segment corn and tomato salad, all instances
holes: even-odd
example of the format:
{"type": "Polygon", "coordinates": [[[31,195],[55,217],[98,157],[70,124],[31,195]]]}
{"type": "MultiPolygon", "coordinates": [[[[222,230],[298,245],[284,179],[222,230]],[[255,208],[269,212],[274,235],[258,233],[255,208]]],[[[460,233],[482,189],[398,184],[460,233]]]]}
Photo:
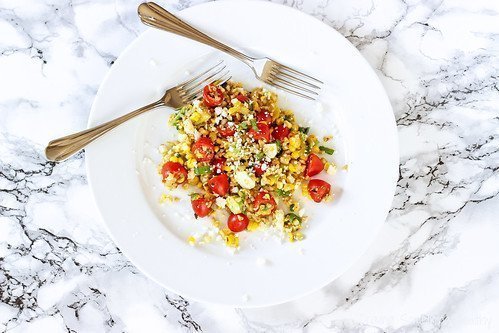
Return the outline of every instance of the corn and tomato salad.
{"type": "Polygon", "coordinates": [[[191,191],[190,197],[194,216],[198,218],[210,217],[228,246],[237,248],[239,244],[237,233],[271,227],[282,231],[290,241],[303,240],[302,230],[307,219],[295,194],[300,193],[318,203],[331,199],[331,185],[326,181],[311,178],[323,171],[334,171],[336,166],[322,156],[334,154],[334,149],[319,144],[318,138],[310,132],[309,127],[302,127],[298,124],[292,111],[279,108],[276,94],[263,88],[246,91],[241,84],[230,81],[220,86],[211,84],[204,88],[203,97],[177,110],[169,119],[169,124],[177,129],[179,136],[177,141],[165,143],[161,148],[162,160],[159,169],[164,185],[169,189],[182,186],[191,191]],[[221,221],[221,214],[225,220],[221,221]]]}

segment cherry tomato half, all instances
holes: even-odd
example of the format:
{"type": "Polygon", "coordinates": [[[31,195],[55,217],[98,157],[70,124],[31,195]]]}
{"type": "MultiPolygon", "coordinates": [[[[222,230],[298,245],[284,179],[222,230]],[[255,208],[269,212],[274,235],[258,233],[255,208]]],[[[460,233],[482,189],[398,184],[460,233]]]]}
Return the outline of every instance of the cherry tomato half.
{"type": "Polygon", "coordinates": [[[244,214],[231,214],[228,219],[228,228],[233,232],[240,232],[246,229],[249,223],[249,221],[248,217],[244,214]]]}
{"type": "Polygon", "coordinates": [[[221,105],[223,101],[223,90],[218,86],[211,84],[206,86],[205,86],[203,90],[203,100],[207,107],[213,107],[221,105]]]}
{"type": "Polygon", "coordinates": [[[273,135],[274,139],[282,141],[283,140],[288,137],[289,133],[290,133],[290,129],[283,125],[279,125],[273,128],[272,137],[273,135]]]}
{"type": "Polygon", "coordinates": [[[314,201],[318,203],[320,202],[329,195],[331,187],[331,185],[325,181],[318,179],[313,179],[309,181],[308,186],[308,191],[311,197],[314,201]]]}
{"type": "Polygon", "coordinates": [[[227,175],[225,174],[222,174],[215,176],[208,181],[208,185],[210,189],[213,193],[217,194],[220,196],[224,196],[228,193],[229,187],[229,179],[227,175]]]}
{"type": "Polygon", "coordinates": [[[199,197],[199,198],[192,200],[191,199],[191,204],[196,217],[204,217],[208,215],[212,211],[211,209],[212,201],[209,200],[203,197],[199,197]]]}
{"type": "Polygon", "coordinates": [[[272,117],[268,110],[262,109],[260,111],[256,113],[256,117],[258,122],[262,122],[271,123],[272,121],[272,117]]]}
{"type": "Polygon", "coordinates": [[[248,96],[242,94],[243,93],[238,94],[236,97],[240,102],[244,103],[248,101],[249,101],[249,97],[246,97],[248,96]]]}
{"type": "Polygon", "coordinates": [[[271,134],[269,126],[266,123],[262,122],[258,122],[257,125],[258,130],[251,128],[248,133],[252,137],[256,140],[263,140],[267,142],[269,142],[271,137],[271,134]]]}
{"type": "Polygon", "coordinates": [[[230,126],[226,124],[225,124],[218,127],[217,128],[218,133],[222,136],[225,137],[229,137],[234,135],[236,131],[235,126],[230,126]]]}
{"type": "Polygon", "coordinates": [[[177,162],[166,162],[163,166],[161,171],[163,178],[163,182],[166,182],[169,177],[170,179],[170,174],[173,178],[171,183],[183,184],[187,179],[187,171],[183,165],[177,162]]]}
{"type": "Polygon", "coordinates": [[[226,159],[222,157],[223,158],[214,158],[211,162],[211,163],[213,166],[213,170],[215,174],[221,174],[225,165],[226,161],[226,159]]]}
{"type": "Polygon", "coordinates": [[[275,211],[277,204],[273,197],[267,192],[263,191],[260,191],[255,198],[254,205],[254,211],[260,215],[265,216],[269,215],[273,212],[275,211]]]}
{"type": "Polygon", "coordinates": [[[310,154],[307,159],[305,171],[305,175],[309,177],[311,177],[318,174],[323,170],[324,166],[323,162],[322,161],[318,156],[314,154],[310,154]]]}
{"type": "Polygon", "coordinates": [[[203,162],[207,162],[212,160],[215,154],[213,141],[207,137],[201,137],[194,143],[191,150],[195,157],[197,161],[203,162]]]}

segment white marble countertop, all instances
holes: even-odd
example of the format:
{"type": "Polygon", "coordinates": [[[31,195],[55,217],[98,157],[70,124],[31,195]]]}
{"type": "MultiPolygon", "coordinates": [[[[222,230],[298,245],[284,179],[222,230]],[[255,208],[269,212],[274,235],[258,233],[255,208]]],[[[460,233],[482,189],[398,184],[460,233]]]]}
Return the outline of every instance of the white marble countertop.
{"type": "MultiPolygon", "coordinates": [[[[107,236],[93,203],[86,180],[83,153],[63,163],[56,164],[45,161],[42,151],[49,139],[84,128],[93,98],[104,75],[118,55],[144,28],[136,17],[137,2],[121,0],[1,0],[0,9],[0,332],[302,332],[499,332],[499,85],[499,5],[498,1],[438,0],[421,1],[413,0],[278,0],[313,15],[338,30],[358,48],[376,70],[390,97],[398,124],[401,160],[397,193],[386,224],[368,253],[339,279],[322,290],[300,300],[269,308],[242,310],[195,303],[167,291],[146,278],[124,257],[107,236]]],[[[179,0],[160,3],[171,9],[181,9],[202,1],[179,0]]]]}

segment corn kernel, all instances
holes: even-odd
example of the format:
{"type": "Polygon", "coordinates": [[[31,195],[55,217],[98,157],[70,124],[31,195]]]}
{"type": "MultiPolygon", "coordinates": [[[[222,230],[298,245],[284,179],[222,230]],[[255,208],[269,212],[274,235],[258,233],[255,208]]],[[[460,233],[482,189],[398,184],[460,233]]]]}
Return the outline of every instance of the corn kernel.
{"type": "Polygon", "coordinates": [[[193,236],[189,236],[187,240],[189,244],[189,245],[194,246],[196,245],[196,240],[193,236]]]}
{"type": "Polygon", "coordinates": [[[230,247],[237,248],[239,245],[239,238],[234,233],[230,233],[225,235],[225,241],[226,245],[230,247]]]}
{"type": "Polygon", "coordinates": [[[258,229],[260,225],[259,223],[254,221],[250,221],[247,228],[248,231],[254,231],[258,229]]]}

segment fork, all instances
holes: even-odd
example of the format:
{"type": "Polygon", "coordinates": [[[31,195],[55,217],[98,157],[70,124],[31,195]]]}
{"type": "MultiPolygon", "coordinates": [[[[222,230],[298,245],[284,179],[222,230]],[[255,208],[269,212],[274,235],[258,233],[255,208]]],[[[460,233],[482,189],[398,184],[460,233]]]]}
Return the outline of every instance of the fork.
{"type": "Polygon", "coordinates": [[[240,60],[250,67],[258,79],[268,84],[284,90],[307,99],[315,100],[323,82],[306,74],[289,67],[269,58],[259,58],[251,57],[228,46],[216,40],[193,27],[157,4],[153,2],[139,4],[138,10],[138,14],[142,22],[147,25],[183,36],[215,48],[232,56],[240,60]]]}
{"type": "Polygon", "coordinates": [[[205,85],[215,82],[218,85],[222,84],[230,79],[229,72],[222,60],[215,65],[196,76],[167,90],[159,100],[119,117],[95,127],[53,140],[49,142],[45,150],[45,155],[48,160],[58,162],[66,159],[74,154],[104,134],[125,122],[135,117],[153,109],[166,106],[178,108],[201,96],[205,85]]]}

